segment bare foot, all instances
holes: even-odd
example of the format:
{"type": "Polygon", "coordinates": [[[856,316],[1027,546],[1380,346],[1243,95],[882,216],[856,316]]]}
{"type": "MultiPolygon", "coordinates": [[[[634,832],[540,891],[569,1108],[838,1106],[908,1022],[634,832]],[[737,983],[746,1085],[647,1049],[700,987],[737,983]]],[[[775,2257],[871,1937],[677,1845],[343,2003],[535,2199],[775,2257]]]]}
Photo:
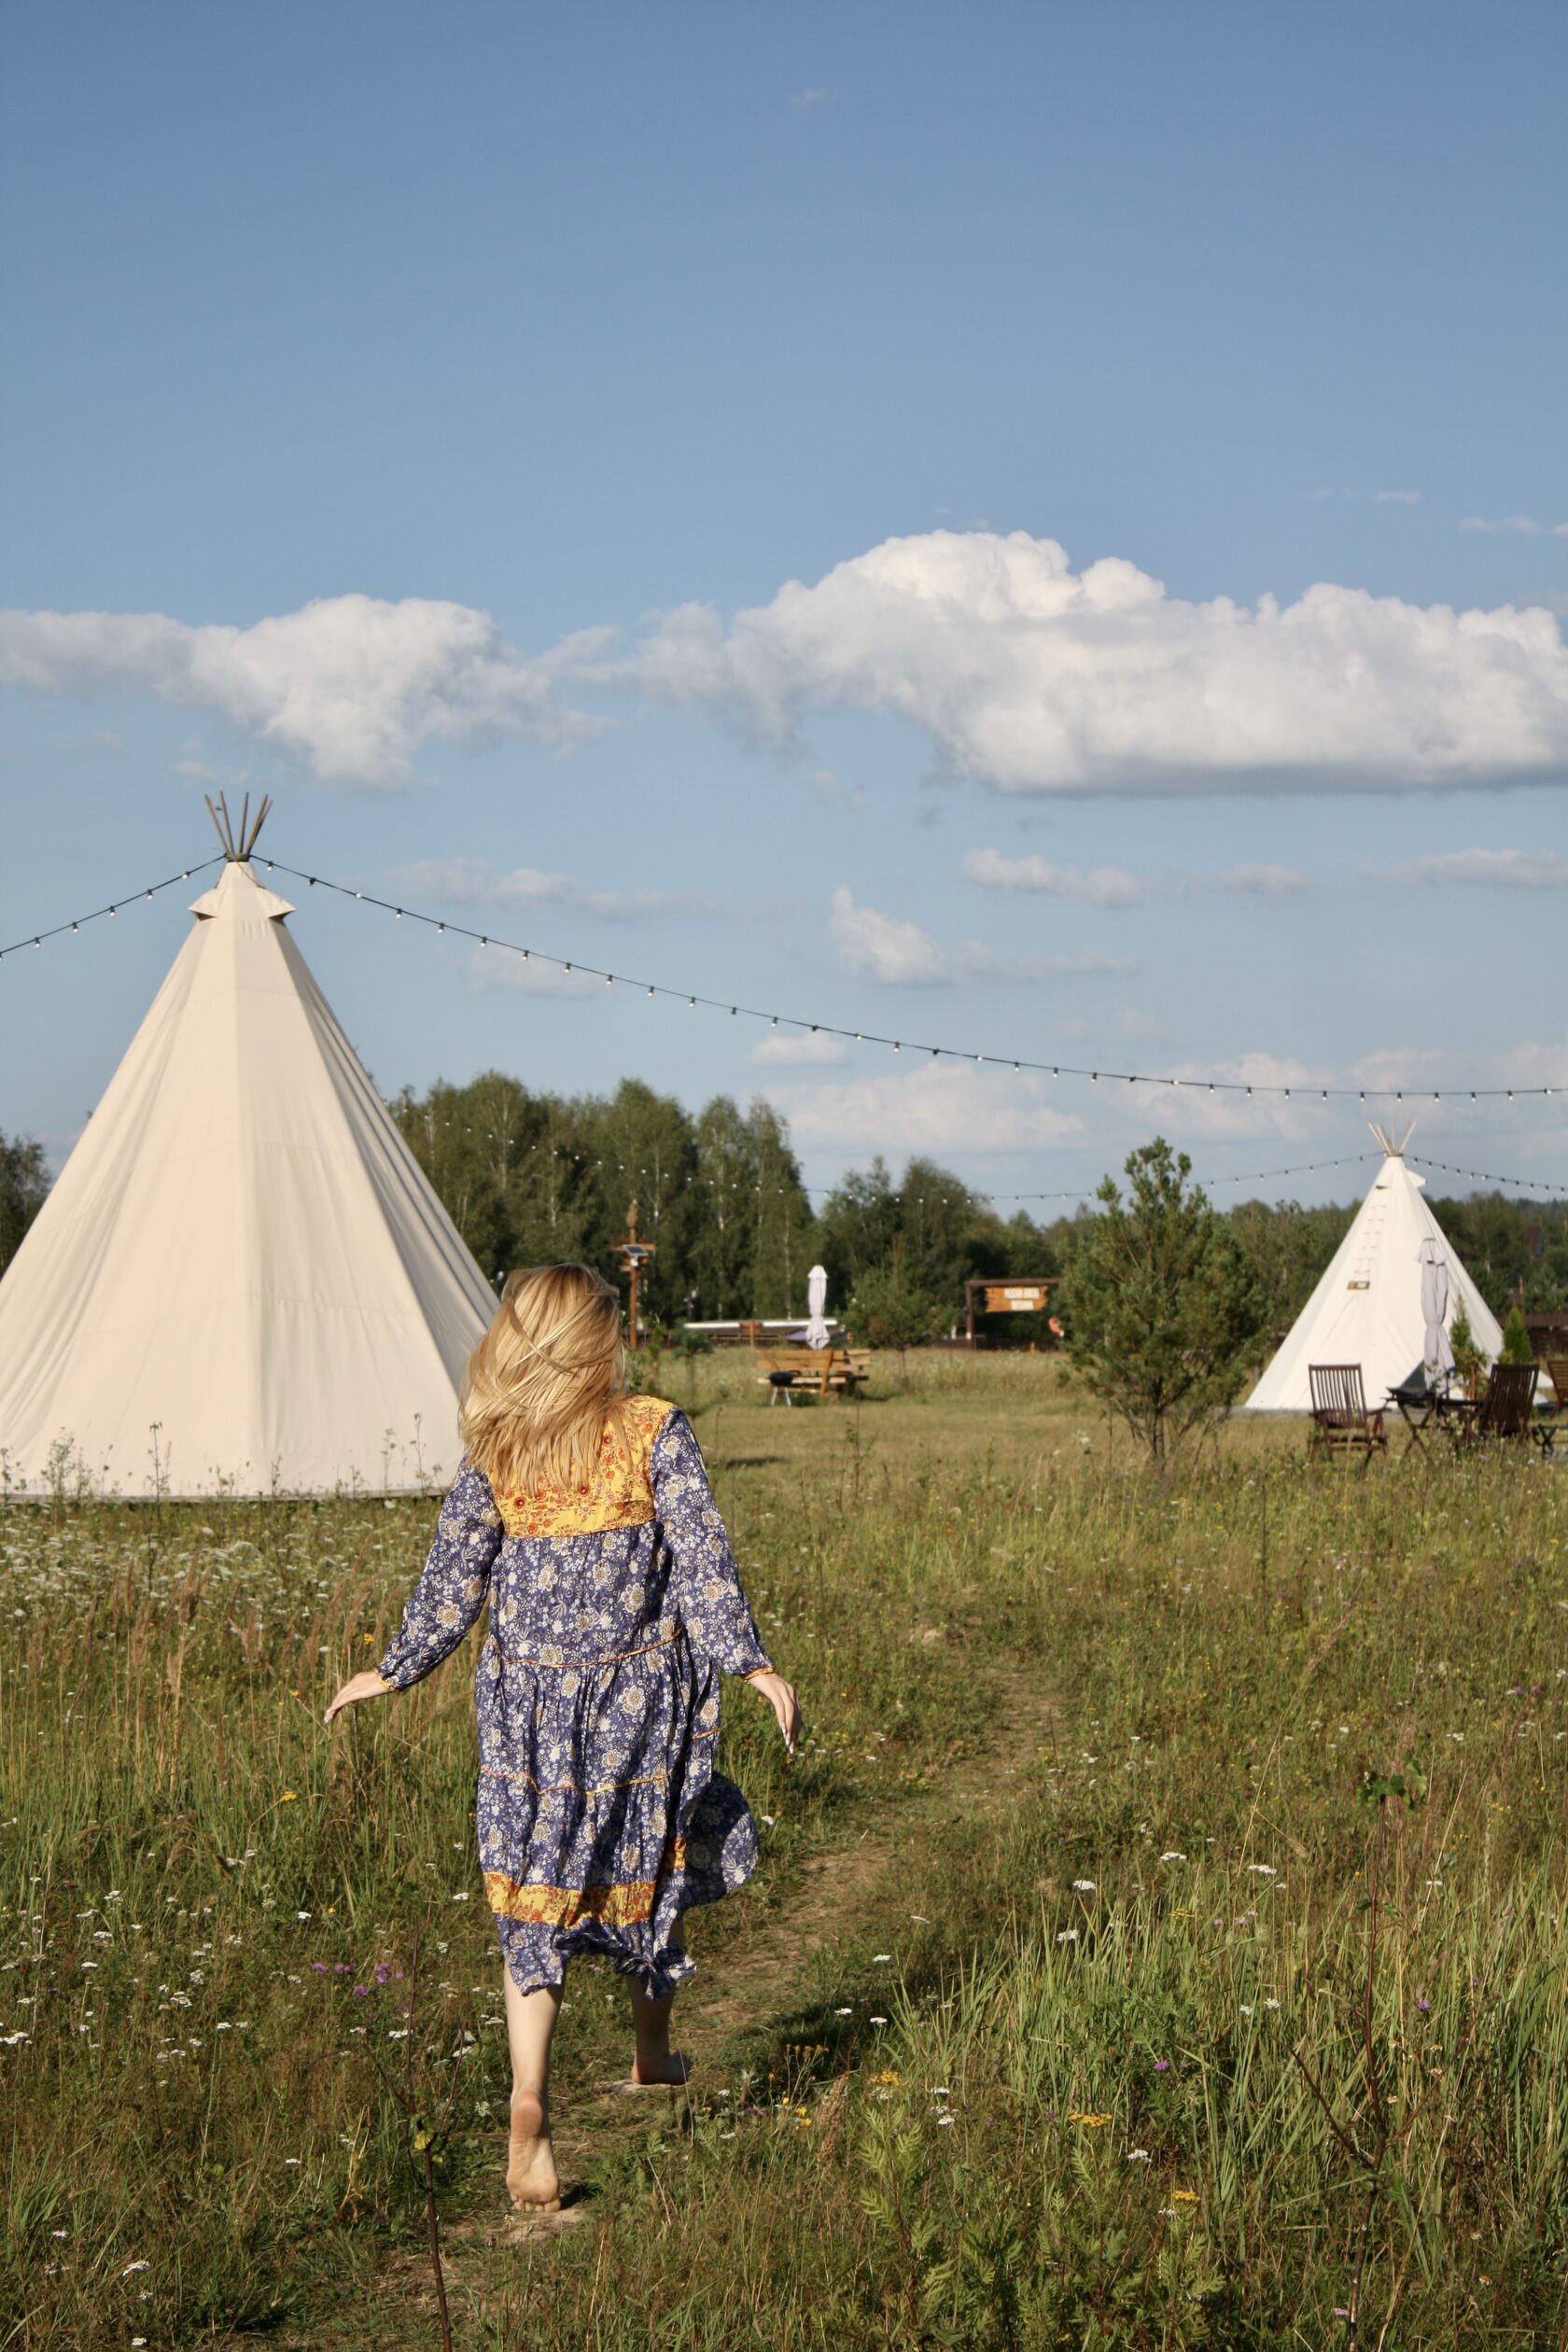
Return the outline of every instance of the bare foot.
{"type": "Polygon", "coordinates": [[[514,2207],[553,2212],[560,2209],[560,2186],[543,2103],[536,2093],[516,2093],[511,2101],[511,2133],[506,2184],[514,2207]]]}
{"type": "Polygon", "coordinates": [[[691,2064],[683,2052],[667,2051],[646,2058],[639,2054],[634,2057],[631,2079],[632,2082],[641,2087],[669,2086],[678,2088],[688,2080],[691,2064]]]}

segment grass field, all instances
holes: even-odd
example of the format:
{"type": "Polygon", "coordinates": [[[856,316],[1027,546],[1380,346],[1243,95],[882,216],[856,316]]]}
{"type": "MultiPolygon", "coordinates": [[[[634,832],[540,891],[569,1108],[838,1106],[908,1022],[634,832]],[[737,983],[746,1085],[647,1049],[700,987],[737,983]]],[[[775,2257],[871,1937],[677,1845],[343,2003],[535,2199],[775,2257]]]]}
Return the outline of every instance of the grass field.
{"type": "Polygon", "coordinates": [[[574,1970],[557,2051],[567,2226],[514,2236],[501,2189],[507,2081],[497,1959],[472,1851],[474,1743],[467,1652],[413,1693],[320,1727],[329,1691],[379,1650],[423,1556],[435,1504],[361,1497],[317,1505],[26,1503],[0,1517],[0,1606],[12,1631],[0,1671],[0,2345],[39,2352],[201,2344],[409,2347],[441,2343],[410,2116],[431,2128],[454,2340],[462,2347],[1107,2346],[1557,2346],[1568,2319],[1564,1803],[1568,1791],[1568,1478],[1535,1460],[1306,1471],[1299,1428],[1236,1424],[1158,1482],[1044,1359],[881,1363],[865,1404],[766,1410],[742,1357],[660,1366],[656,1384],[697,1417],[764,1633],[803,1693],[807,1736],[788,1766],[749,1693],[730,1692],[724,1757],[766,1822],[763,1866],[742,1896],[696,1920],[684,2037],[698,2062],[690,2102],[624,2098],[626,2003],[606,1971],[574,1970]]]}

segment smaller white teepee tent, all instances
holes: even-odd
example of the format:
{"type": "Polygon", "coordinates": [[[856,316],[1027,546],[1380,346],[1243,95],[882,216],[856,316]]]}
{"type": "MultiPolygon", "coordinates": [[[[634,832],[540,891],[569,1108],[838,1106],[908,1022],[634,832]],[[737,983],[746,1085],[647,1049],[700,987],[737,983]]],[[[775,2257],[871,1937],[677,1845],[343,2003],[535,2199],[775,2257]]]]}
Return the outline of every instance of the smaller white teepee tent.
{"type": "Polygon", "coordinates": [[[1386,1157],[1345,1239],[1243,1409],[1257,1411],[1308,1411],[1310,1407],[1309,1367],[1313,1365],[1360,1364],[1366,1404],[1373,1408],[1425,1362],[1432,1338],[1425,1309],[1439,1300],[1444,1340],[1463,1302],[1478,1348],[1494,1361],[1501,1353],[1504,1335],[1424,1200],[1422,1180],[1409,1170],[1403,1156],[1411,1130],[1396,1144],[1390,1134],[1373,1127],[1386,1157]]]}
{"type": "Polygon", "coordinates": [[[0,1287],[0,1447],[9,1476],[38,1491],[56,1446],[67,1446],[93,1477],[128,1493],[319,1492],[344,1487],[411,1490],[457,1464],[456,1391],[465,1360],[495,1309],[494,1295],[345,1039],[287,929],[289,903],[262,886],[247,857],[260,820],[233,839],[219,881],[193,903],[196,923],[0,1287]]]}

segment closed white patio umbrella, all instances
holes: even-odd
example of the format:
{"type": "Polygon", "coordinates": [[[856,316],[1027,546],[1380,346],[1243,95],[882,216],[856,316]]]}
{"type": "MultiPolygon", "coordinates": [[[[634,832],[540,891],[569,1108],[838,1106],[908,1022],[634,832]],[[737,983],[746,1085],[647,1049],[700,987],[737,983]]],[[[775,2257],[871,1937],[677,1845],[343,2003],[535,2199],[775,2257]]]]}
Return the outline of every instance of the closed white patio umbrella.
{"type": "Polygon", "coordinates": [[[1423,1325],[1423,1363],[1430,1376],[1452,1369],[1454,1360],[1445,1323],[1449,1293],[1449,1270],[1443,1246],[1429,1237],[1421,1241],[1415,1255],[1421,1267],[1421,1302],[1423,1325]]]}

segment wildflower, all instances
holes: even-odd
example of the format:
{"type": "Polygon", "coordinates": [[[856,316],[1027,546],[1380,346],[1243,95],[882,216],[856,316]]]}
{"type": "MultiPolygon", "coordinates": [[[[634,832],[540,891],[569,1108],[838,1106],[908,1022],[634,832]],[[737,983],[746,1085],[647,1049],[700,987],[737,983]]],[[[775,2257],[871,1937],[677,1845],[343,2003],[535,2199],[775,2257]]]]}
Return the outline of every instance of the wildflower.
{"type": "Polygon", "coordinates": [[[1127,2150],[1127,2160],[1128,2163],[1146,2163],[1151,2161],[1150,2152],[1144,2149],[1140,2148],[1127,2150]]]}
{"type": "Polygon", "coordinates": [[[875,2084],[891,2087],[896,2087],[902,2082],[902,2078],[896,2070],[889,2068],[881,2071],[871,2079],[875,2084]]]}
{"type": "Polygon", "coordinates": [[[945,2113],[938,2116],[937,2121],[939,2127],[950,2127],[955,2120],[951,2114],[945,2113]]]}
{"type": "Polygon", "coordinates": [[[775,1817],[766,1814],[763,1814],[758,1817],[763,1825],[770,1827],[775,1826],[775,1817]]]}
{"type": "Polygon", "coordinates": [[[890,1962],[892,1955],[888,1952],[873,1955],[874,1964],[878,1964],[890,1962]]]}
{"type": "Polygon", "coordinates": [[[329,1964],[319,1961],[312,1962],[313,1972],[325,1973],[330,1973],[329,1964]]]}
{"type": "Polygon", "coordinates": [[[1154,2068],[1155,2072],[1163,2073],[1170,2070],[1171,2062],[1167,2058],[1158,2058],[1154,2061],[1154,2068]]]}
{"type": "Polygon", "coordinates": [[[1170,1850],[1161,1854],[1159,1859],[1162,1863],[1183,1862],[1188,1858],[1184,1853],[1175,1850],[1170,1850]]]}
{"type": "Polygon", "coordinates": [[[1072,1882],[1072,1891],[1083,1893],[1096,1891],[1096,1883],[1090,1880],[1084,1879],[1072,1882]]]}
{"type": "Polygon", "coordinates": [[[1197,2204],[1199,2200],[1197,2192],[1183,2189],[1176,2189],[1171,2191],[1173,2202],[1184,2204],[1197,2204]]]}
{"type": "Polygon", "coordinates": [[[1243,2016],[1251,2017],[1253,2013],[1253,2005],[1243,2004],[1239,2006],[1239,2013],[1243,2016]]]}
{"type": "Polygon", "coordinates": [[[469,1899],[469,1890],[462,1890],[455,1893],[450,1897],[453,1902],[462,1902],[469,1899]]]}
{"type": "Polygon", "coordinates": [[[886,2016],[873,2015],[869,2021],[874,2026],[885,2026],[889,2022],[886,2016]]]}
{"type": "Polygon", "coordinates": [[[1274,1867],[1261,1863],[1254,1863],[1247,1866],[1250,1873],[1272,1878],[1278,1874],[1274,1867]]]}
{"type": "Polygon", "coordinates": [[[1067,2120],[1092,2130],[1098,2130],[1111,2123],[1113,2119],[1110,2112],[1092,2112],[1077,2110],[1069,2110],[1067,2120]]]}
{"type": "Polygon", "coordinates": [[[1281,2006],[1279,1999],[1274,1997],[1267,1997],[1264,2005],[1268,2010],[1278,2010],[1281,2006]]]}
{"type": "Polygon", "coordinates": [[[301,1910],[296,1912],[297,1921],[303,1923],[309,1922],[313,1914],[307,1911],[301,1910]]]}
{"type": "Polygon", "coordinates": [[[384,1985],[390,1980],[391,1970],[389,1965],[385,1963],[379,1963],[373,1970],[374,1981],[377,1984],[384,1985]]]}
{"type": "Polygon", "coordinates": [[[1424,1996],[1418,1996],[1416,2006],[1419,2012],[1424,2015],[1429,2014],[1432,2007],[1430,2000],[1424,1996]]]}
{"type": "Polygon", "coordinates": [[[834,2015],[840,2017],[847,2017],[852,2014],[852,2007],[841,2007],[834,2009],[834,2015]]]}
{"type": "Polygon", "coordinates": [[[147,2259],[139,2259],[132,2261],[123,2268],[119,2275],[124,2277],[146,2271],[151,2266],[147,2259]]]}
{"type": "Polygon", "coordinates": [[[298,1801],[298,1793],[292,1789],[287,1788],[282,1791],[278,1802],[283,1803],[298,1801]]]}
{"type": "Polygon", "coordinates": [[[1058,1946],[1066,1942],[1078,1939],[1078,1930],[1074,1928],[1070,1928],[1057,1933],[1056,1941],[1058,1946]]]}

